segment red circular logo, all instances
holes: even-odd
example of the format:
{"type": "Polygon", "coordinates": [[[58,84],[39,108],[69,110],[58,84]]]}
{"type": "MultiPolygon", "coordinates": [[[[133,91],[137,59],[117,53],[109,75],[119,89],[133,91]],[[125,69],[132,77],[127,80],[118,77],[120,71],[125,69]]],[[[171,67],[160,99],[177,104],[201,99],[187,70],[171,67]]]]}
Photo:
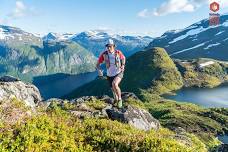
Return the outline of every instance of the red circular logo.
{"type": "Polygon", "coordinates": [[[219,4],[216,2],[212,2],[210,5],[210,10],[214,12],[217,12],[219,9],[219,4]]]}

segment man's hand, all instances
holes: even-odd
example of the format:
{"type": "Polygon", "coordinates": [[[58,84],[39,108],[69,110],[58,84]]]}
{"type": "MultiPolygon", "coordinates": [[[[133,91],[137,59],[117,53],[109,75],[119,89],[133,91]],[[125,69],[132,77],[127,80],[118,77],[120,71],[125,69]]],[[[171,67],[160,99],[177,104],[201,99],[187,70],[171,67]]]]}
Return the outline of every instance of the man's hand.
{"type": "Polygon", "coordinates": [[[98,69],[100,70],[98,70],[98,75],[99,77],[103,77],[103,70],[98,69]]]}
{"type": "Polygon", "coordinates": [[[125,65],[123,65],[120,67],[122,72],[124,72],[125,68],[125,65]]]}

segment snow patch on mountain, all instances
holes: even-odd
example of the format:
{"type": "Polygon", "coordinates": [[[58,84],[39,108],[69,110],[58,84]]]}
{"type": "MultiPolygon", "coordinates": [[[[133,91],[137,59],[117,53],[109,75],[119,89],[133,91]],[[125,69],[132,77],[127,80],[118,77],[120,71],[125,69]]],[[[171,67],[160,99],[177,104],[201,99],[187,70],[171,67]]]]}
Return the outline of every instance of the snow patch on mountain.
{"type": "Polygon", "coordinates": [[[214,61],[209,61],[199,64],[199,68],[203,68],[203,67],[211,65],[215,63],[214,61]]]}
{"type": "Polygon", "coordinates": [[[194,38],[196,39],[191,40],[193,41],[197,41],[199,39],[194,38]]]}
{"type": "Polygon", "coordinates": [[[220,43],[216,42],[218,43],[208,45],[206,48],[203,49],[208,49],[212,47],[220,45],[222,43],[220,43]]]}
{"type": "Polygon", "coordinates": [[[197,28],[190,30],[184,35],[182,35],[174,39],[172,39],[174,40],[168,43],[171,44],[172,44],[176,42],[184,39],[188,37],[189,36],[191,36],[196,35],[209,29],[210,28],[212,27],[205,28],[201,27],[200,27],[198,28],[197,28]]]}
{"type": "Polygon", "coordinates": [[[0,28],[0,39],[5,39],[6,35],[5,36],[4,29],[2,28],[0,28]]]}
{"type": "Polygon", "coordinates": [[[11,38],[14,39],[14,36],[8,32],[8,31],[3,28],[0,28],[0,39],[5,40],[3,39],[7,40],[11,38]]]}
{"type": "Polygon", "coordinates": [[[1,42],[3,39],[3,41],[14,42],[12,43],[20,41],[25,42],[32,41],[36,40],[37,41],[41,38],[39,37],[38,37],[31,33],[26,32],[20,29],[20,28],[8,26],[0,25],[0,38],[1,42]]]}
{"type": "MultiPolygon", "coordinates": [[[[176,42],[184,39],[188,37],[189,36],[194,36],[195,34],[195,38],[199,33],[209,30],[207,29],[216,28],[220,26],[228,26],[228,20],[226,21],[222,24],[213,26],[209,26],[205,28],[206,27],[200,26],[199,28],[199,24],[203,24],[201,23],[205,20],[201,21],[198,23],[192,25],[182,30],[179,30],[179,32],[184,31],[189,29],[191,30],[187,31],[187,33],[178,37],[174,38],[171,42],[168,43],[171,44],[172,44],[176,42]]],[[[218,35],[220,34],[222,33],[218,33],[218,35]]]]}
{"type": "Polygon", "coordinates": [[[74,36],[74,34],[70,33],[65,33],[63,34],[51,32],[41,38],[45,41],[51,40],[62,41],[67,40],[74,36]]]}
{"type": "Polygon", "coordinates": [[[171,54],[169,55],[171,56],[181,53],[194,49],[200,47],[204,45],[206,43],[203,43],[199,44],[193,47],[179,51],[171,54]]]}
{"type": "Polygon", "coordinates": [[[222,41],[227,41],[228,39],[228,38],[227,38],[222,41]]]}
{"type": "Polygon", "coordinates": [[[228,20],[226,21],[221,25],[227,27],[228,27],[228,20]]]}
{"type": "Polygon", "coordinates": [[[60,35],[59,39],[62,40],[67,40],[71,38],[74,34],[70,33],[67,33],[60,35]]]}
{"type": "Polygon", "coordinates": [[[226,31],[220,31],[222,32],[218,32],[218,33],[214,35],[216,36],[221,34],[226,31]]]}
{"type": "Polygon", "coordinates": [[[90,31],[86,31],[76,34],[69,39],[73,40],[78,39],[84,38],[82,39],[95,40],[99,40],[103,41],[103,40],[111,38],[122,42],[126,42],[127,44],[127,42],[136,41],[141,41],[145,40],[152,41],[153,39],[152,37],[146,36],[142,37],[144,36],[130,36],[122,35],[111,33],[106,32],[102,30],[88,30],[90,31]]]}

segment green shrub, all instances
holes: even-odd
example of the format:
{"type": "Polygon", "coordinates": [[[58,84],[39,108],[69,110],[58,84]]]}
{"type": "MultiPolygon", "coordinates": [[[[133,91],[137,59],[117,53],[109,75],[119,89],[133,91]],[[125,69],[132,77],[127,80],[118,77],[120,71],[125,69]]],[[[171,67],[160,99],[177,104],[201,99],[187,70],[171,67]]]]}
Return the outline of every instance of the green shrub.
{"type": "Polygon", "coordinates": [[[199,106],[189,103],[185,103],[183,102],[181,103],[170,100],[162,99],[156,100],[151,99],[150,101],[148,96],[145,106],[154,117],[159,120],[159,121],[162,125],[163,126],[167,128],[172,129],[179,127],[183,128],[185,130],[190,133],[194,133],[196,135],[206,144],[208,148],[212,147],[214,143],[219,143],[217,139],[216,141],[214,135],[219,134],[224,134],[225,132],[228,128],[228,117],[225,113],[225,111],[218,109],[208,109],[202,108],[199,106]]]}
{"type": "Polygon", "coordinates": [[[100,100],[92,100],[94,101],[86,102],[86,106],[87,105],[92,108],[98,110],[100,110],[106,107],[106,106],[105,102],[104,102],[100,100]]]}
{"type": "MultiPolygon", "coordinates": [[[[185,152],[192,151],[205,151],[205,147],[203,143],[198,140],[195,136],[191,137],[192,142],[191,146],[182,143],[178,139],[172,138],[176,135],[167,129],[161,129],[157,131],[153,131],[148,132],[137,130],[126,124],[123,124],[119,122],[105,119],[100,119],[90,118],[83,121],[79,120],[57,106],[56,107],[48,110],[49,111],[32,117],[23,123],[18,123],[14,125],[13,129],[10,130],[0,131],[0,151],[6,152],[11,151],[19,152],[22,151],[72,151],[116,151],[159,151],[163,152],[172,151],[181,151],[185,152]]],[[[1,125],[0,130],[5,127],[1,125]]]]}

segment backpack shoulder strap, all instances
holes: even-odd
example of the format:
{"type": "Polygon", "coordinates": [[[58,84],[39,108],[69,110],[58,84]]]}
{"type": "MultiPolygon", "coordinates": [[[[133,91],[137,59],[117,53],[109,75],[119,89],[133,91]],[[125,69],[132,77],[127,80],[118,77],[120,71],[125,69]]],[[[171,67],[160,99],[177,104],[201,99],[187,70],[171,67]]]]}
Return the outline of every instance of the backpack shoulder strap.
{"type": "Polygon", "coordinates": [[[120,50],[116,50],[117,55],[118,54],[122,54],[122,51],[120,50]]]}

